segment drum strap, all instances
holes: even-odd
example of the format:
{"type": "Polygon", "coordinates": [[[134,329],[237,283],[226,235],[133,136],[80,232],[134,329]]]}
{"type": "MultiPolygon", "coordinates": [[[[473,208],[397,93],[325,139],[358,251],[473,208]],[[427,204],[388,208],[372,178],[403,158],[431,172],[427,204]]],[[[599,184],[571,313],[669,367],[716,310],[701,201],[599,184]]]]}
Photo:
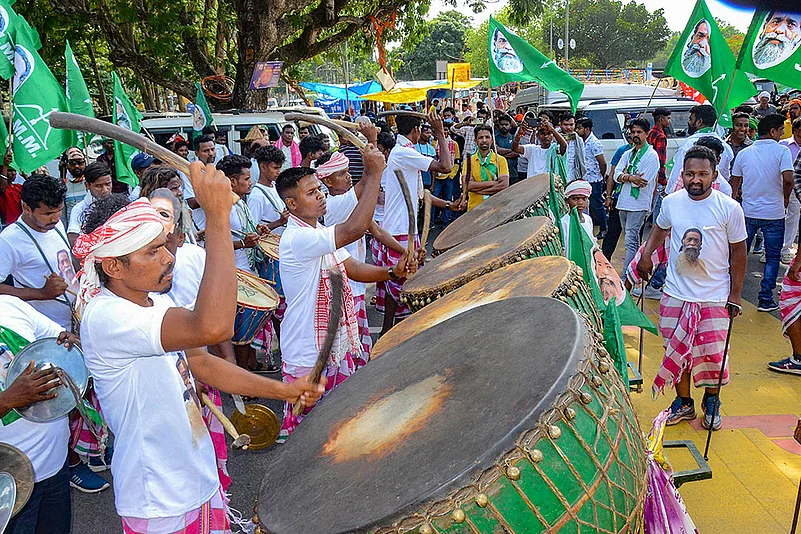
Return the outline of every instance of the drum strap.
{"type": "MultiPolygon", "coordinates": [[[[43,250],[38,242],[26,226],[17,221],[14,224],[20,228],[25,233],[35,246],[39,253],[43,261],[52,274],[56,272],[51,265],[43,250]]],[[[54,228],[55,231],[64,242],[70,255],[70,259],[72,260],[71,252],[71,248],[67,239],[57,228],[54,228]]],[[[65,295],[63,301],[58,298],[52,300],[66,305],[71,308],[72,305],[65,295]]],[[[27,286],[15,278],[14,280],[23,287],[27,287],[27,286]]]]}
{"type": "Polygon", "coordinates": [[[264,191],[262,187],[258,186],[263,184],[257,184],[253,186],[256,189],[265,197],[272,206],[275,211],[280,215],[282,211],[275,203],[271,197],[264,191]]]}

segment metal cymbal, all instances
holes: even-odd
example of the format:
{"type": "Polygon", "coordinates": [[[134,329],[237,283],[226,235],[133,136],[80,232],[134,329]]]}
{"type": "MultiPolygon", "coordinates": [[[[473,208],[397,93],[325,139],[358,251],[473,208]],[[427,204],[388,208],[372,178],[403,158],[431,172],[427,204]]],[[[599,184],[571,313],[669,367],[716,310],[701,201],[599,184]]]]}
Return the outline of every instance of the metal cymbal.
{"type": "Polygon", "coordinates": [[[239,434],[248,434],[251,438],[251,442],[248,448],[252,450],[257,450],[269,447],[277,440],[279,434],[280,426],[279,420],[274,412],[266,406],[259,404],[246,404],[244,414],[235,409],[230,419],[239,434]]]}
{"type": "MultiPolygon", "coordinates": [[[[25,505],[29,499],[33,491],[34,483],[34,473],[32,464],[26,455],[19,449],[9,444],[4,443],[0,443],[0,465],[3,471],[11,475],[15,483],[15,497],[10,517],[16,515],[25,505]]],[[[0,480],[0,525],[2,525],[3,509],[5,502],[3,495],[5,492],[3,483],[0,480]]]]}
{"type": "Polygon", "coordinates": [[[0,472],[0,533],[4,531],[10,521],[16,497],[16,484],[13,477],[8,472],[0,472]]]}

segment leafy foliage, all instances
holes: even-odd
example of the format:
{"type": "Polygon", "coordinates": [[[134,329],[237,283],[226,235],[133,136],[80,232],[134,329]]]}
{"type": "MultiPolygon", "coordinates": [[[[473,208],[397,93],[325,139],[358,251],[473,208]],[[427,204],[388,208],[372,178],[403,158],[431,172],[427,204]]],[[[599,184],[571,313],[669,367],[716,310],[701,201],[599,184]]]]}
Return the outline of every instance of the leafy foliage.
{"type": "Polygon", "coordinates": [[[459,11],[451,10],[442,13],[428,23],[425,28],[422,39],[409,51],[401,54],[399,58],[402,62],[399,72],[399,76],[409,75],[415,80],[436,78],[436,60],[442,60],[452,62],[459,62],[463,57],[464,51],[465,33],[469,26],[469,19],[459,11]]]}

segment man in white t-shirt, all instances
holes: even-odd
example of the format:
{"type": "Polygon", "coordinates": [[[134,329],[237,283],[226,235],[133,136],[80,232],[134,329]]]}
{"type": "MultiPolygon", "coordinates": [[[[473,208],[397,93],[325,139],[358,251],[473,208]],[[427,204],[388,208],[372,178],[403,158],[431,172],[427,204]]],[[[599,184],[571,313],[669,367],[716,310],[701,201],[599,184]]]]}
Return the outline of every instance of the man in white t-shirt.
{"type": "MultiPolygon", "coordinates": [[[[44,532],[56,534],[68,534],[71,530],[70,476],[67,461],[67,455],[70,432],[67,416],[45,423],[37,423],[21,418],[15,409],[53,398],[52,388],[59,384],[54,370],[34,371],[32,363],[29,368],[4,390],[0,386],[0,442],[14,446],[21,450],[32,463],[34,472],[34,484],[33,493],[26,504],[9,523],[4,532],[8,534],[24,534],[36,532],[44,532]]],[[[57,337],[61,343],[74,343],[76,338],[19,298],[0,294],[0,384],[5,382],[7,367],[19,351],[31,342],[48,337],[57,337]]]]}
{"type": "Polygon", "coordinates": [[[576,133],[583,139],[584,149],[584,159],[586,170],[583,179],[591,184],[593,190],[590,199],[589,210],[593,225],[597,225],[599,229],[599,235],[606,236],[606,213],[603,203],[603,195],[605,188],[604,178],[607,170],[607,165],[604,155],[604,148],[601,142],[592,131],[594,121],[586,116],[577,120],[576,133]]]}
{"type": "Polygon", "coordinates": [[[723,385],[728,383],[728,368],[722,369],[729,322],[740,312],[741,292],[747,264],[745,220],[742,209],[734,199],[711,188],[717,174],[716,158],[709,148],[693,147],[684,154],[682,177],[685,188],[664,198],[662,208],[637,265],[637,272],[642,279],[648,280],[653,272],[652,253],[669,237],[669,256],[666,282],[660,306],[660,329],[665,341],[665,357],[652,385],[655,394],[674,384],[678,395],[671,405],[668,426],[696,416],[689,380],[692,372],[695,387],[705,389],[703,401],[704,428],[720,429],[721,424],[718,382],[723,372],[723,385]]]}
{"type": "MultiPolygon", "coordinates": [[[[280,243],[280,267],[287,308],[282,324],[281,345],[284,380],[290,383],[311,373],[325,339],[332,298],[331,270],[339,270],[343,276],[342,317],[336,334],[335,343],[324,371],[330,389],[342,382],[355,371],[354,356],[361,352],[357,320],[350,280],[366,283],[398,279],[406,275],[407,255],[402,255],[398,264],[389,267],[369,265],[352,258],[344,247],[362,238],[371,222],[380,186],[381,174],[385,164],[383,156],[371,143],[363,152],[365,170],[362,181],[363,192],[356,206],[344,222],[326,228],[317,221],[326,214],[327,202],[319,181],[311,169],[291,168],[280,173],[276,186],[291,214],[280,243]]],[[[302,420],[305,415],[295,416],[288,402],[284,408],[284,416],[279,440],[284,440],[302,420]]]]}
{"type": "Polygon", "coordinates": [[[714,130],[718,117],[714,107],[707,104],[694,106],[690,109],[687,132],[689,135],[673,157],[673,166],[669,179],[669,187],[681,181],[682,162],[687,151],[697,143],[698,139],[705,136],[715,136],[724,144],[724,149],[719,166],[720,175],[725,181],[730,181],[732,164],[735,159],[732,147],[714,130]]]}
{"type": "MultiPolygon", "coordinates": [[[[204,164],[216,164],[216,147],[213,136],[209,135],[204,135],[193,140],[194,146],[194,160],[204,164]]],[[[183,196],[186,202],[192,210],[197,210],[200,206],[196,200],[192,184],[188,177],[184,174],[180,172],[184,187],[183,196]]]]}
{"type": "MultiPolygon", "coordinates": [[[[436,173],[450,173],[454,164],[449,151],[441,151],[440,160],[435,160],[421,154],[415,150],[413,145],[418,141],[422,122],[420,118],[402,115],[397,115],[396,120],[398,134],[395,147],[391,151],[387,160],[382,183],[385,190],[385,201],[383,218],[380,225],[404,247],[408,247],[409,215],[395,170],[400,170],[405,179],[411,197],[415,221],[417,221],[418,207],[417,199],[421,197],[419,173],[425,171],[436,173]]],[[[383,281],[376,285],[376,309],[384,313],[382,332],[386,332],[395,324],[395,320],[404,318],[410,314],[410,309],[404,304],[400,303],[400,291],[405,279],[383,281]]],[[[399,254],[380,243],[375,247],[379,257],[373,258],[377,266],[390,267],[396,264],[400,258],[399,254]]],[[[435,110],[429,114],[429,123],[439,146],[446,146],[447,141],[444,135],[443,122],[435,110]]],[[[420,249],[419,237],[415,236],[414,250],[420,249]]]]}
{"type": "Polygon", "coordinates": [[[367,108],[363,107],[360,110],[360,115],[356,118],[354,122],[359,124],[363,124],[370,125],[372,124],[371,118],[367,116],[367,108]]]}
{"type": "Polygon", "coordinates": [[[623,276],[627,267],[631,262],[640,246],[642,226],[652,209],[660,164],[657,153],[647,141],[647,135],[650,130],[650,125],[647,119],[641,117],[632,120],[629,125],[633,147],[625,152],[616,168],[614,179],[619,185],[620,191],[617,203],[623,233],[626,252],[624,261],[623,276]]]}
{"type": "MultiPolygon", "coordinates": [[[[329,159],[325,153],[320,159],[321,163],[316,170],[316,176],[328,188],[327,209],[323,222],[325,226],[332,226],[345,222],[354,210],[364,191],[364,185],[360,182],[354,186],[349,171],[349,159],[341,153],[333,153],[329,159]]],[[[369,360],[372,347],[372,339],[370,334],[365,300],[366,284],[351,279],[351,287],[353,294],[361,344],[361,354],[355,357],[356,368],[363,367],[369,360]]],[[[374,221],[371,221],[368,231],[374,239],[402,255],[405,251],[402,245],[374,221]]],[[[364,237],[344,247],[353,258],[362,263],[366,262],[366,238],[364,237]]]]}
{"type": "Polygon", "coordinates": [[[567,150],[567,143],[560,133],[555,128],[545,116],[541,121],[541,125],[536,132],[538,144],[521,144],[521,140],[525,137],[532,138],[533,129],[524,123],[518,129],[512,144],[511,150],[523,156],[527,161],[527,177],[550,172],[558,172],[553,158],[564,157],[567,150]],[[558,144],[553,144],[554,138],[558,144]]]}
{"type": "Polygon", "coordinates": [[[311,385],[306,380],[287,385],[245,371],[206,352],[203,347],[231,339],[236,308],[237,285],[230,224],[231,180],[211,166],[194,162],[191,167],[191,178],[198,203],[206,213],[206,264],[193,310],[177,307],[165,293],[171,289],[174,258],[167,249],[163,218],[144,197],[116,211],[115,197],[97,201],[87,215],[84,228],[88,232],[78,237],[74,249],[83,262],[80,302],[82,314],[81,334],[86,365],[91,372],[106,420],[115,437],[115,455],[112,464],[117,512],[122,518],[124,531],[133,533],[190,531],[205,523],[210,532],[228,532],[230,528],[217,471],[212,441],[199,413],[201,407],[194,384],[194,377],[210,386],[248,396],[276,398],[313,404],[325,384],[311,385]]]}
{"type": "Polygon", "coordinates": [[[73,245],[78,236],[81,232],[81,227],[85,211],[91,206],[95,199],[108,197],[112,192],[112,184],[111,171],[104,163],[98,162],[94,162],[86,167],[84,174],[84,182],[86,190],[89,193],[79,203],[75,205],[70,213],[67,231],[67,235],[70,245],[73,245]]]}
{"type": "Polygon", "coordinates": [[[741,151],[735,161],[732,173],[731,185],[735,194],[741,189],[743,210],[745,214],[748,237],[747,244],[749,248],[756,232],[761,229],[763,236],[766,261],[758,299],[758,311],[769,312],[778,309],[774,294],[779,269],[784,236],[786,211],[793,188],[793,163],[789,149],[778,143],[784,130],[784,116],[776,114],[763,117],[758,126],[759,138],[750,146],[741,151]]]}

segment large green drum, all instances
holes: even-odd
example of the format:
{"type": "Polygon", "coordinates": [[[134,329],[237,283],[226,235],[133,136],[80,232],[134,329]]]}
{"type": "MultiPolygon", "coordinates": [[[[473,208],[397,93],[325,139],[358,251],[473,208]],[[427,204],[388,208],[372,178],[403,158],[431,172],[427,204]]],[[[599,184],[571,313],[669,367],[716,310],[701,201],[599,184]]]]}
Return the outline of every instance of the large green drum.
{"type": "MultiPolygon", "coordinates": [[[[485,200],[476,207],[463,214],[452,222],[438,235],[433,244],[433,251],[435,256],[453,248],[474,237],[506,223],[526,217],[541,216],[549,216],[550,212],[549,198],[550,194],[550,178],[548,174],[539,174],[519,182],[485,200]]],[[[555,175],[554,180],[557,196],[556,201],[562,215],[567,213],[566,203],[560,178],[555,175]]]]}
{"type": "Polygon", "coordinates": [[[417,272],[413,278],[406,281],[402,289],[401,301],[407,303],[413,311],[417,311],[433,301],[473,280],[502,267],[533,257],[553,255],[562,255],[562,248],[557,229],[548,217],[532,217],[511,222],[476,236],[432,260],[417,272]]]}
{"type": "Polygon", "coordinates": [[[256,520],[263,532],[275,534],[399,533],[610,533],[639,532],[646,488],[646,458],[643,437],[626,391],[596,333],[585,326],[583,318],[562,301],[545,297],[518,297],[479,306],[443,322],[395,346],[336,388],[299,426],[266,471],[258,495],[256,520]]]}

